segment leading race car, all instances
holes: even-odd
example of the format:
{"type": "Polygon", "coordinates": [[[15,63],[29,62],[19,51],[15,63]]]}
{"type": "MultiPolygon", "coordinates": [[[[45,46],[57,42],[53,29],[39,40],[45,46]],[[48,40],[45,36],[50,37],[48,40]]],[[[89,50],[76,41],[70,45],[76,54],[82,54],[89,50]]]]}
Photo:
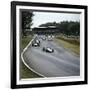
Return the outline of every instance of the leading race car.
{"type": "Polygon", "coordinates": [[[39,47],[41,45],[39,43],[33,42],[32,45],[34,47],[39,47]]]}
{"type": "Polygon", "coordinates": [[[35,47],[39,47],[40,45],[40,41],[38,40],[36,40],[32,42],[32,46],[35,47]]]}
{"type": "Polygon", "coordinates": [[[43,47],[43,49],[42,49],[44,52],[53,53],[54,51],[55,50],[49,47],[43,47]]]}

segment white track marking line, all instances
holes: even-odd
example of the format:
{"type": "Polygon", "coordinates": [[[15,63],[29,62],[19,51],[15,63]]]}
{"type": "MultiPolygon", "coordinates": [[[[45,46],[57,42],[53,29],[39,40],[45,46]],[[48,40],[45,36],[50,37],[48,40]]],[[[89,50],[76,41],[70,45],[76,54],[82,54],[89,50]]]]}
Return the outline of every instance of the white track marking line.
{"type": "Polygon", "coordinates": [[[21,58],[26,67],[35,73],[43,77],[45,77],[45,76],[35,71],[35,70],[28,66],[23,57],[24,52],[26,51],[31,44],[32,42],[35,38],[35,36],[24,49],[22,53],[21,54],[21,58]]]}

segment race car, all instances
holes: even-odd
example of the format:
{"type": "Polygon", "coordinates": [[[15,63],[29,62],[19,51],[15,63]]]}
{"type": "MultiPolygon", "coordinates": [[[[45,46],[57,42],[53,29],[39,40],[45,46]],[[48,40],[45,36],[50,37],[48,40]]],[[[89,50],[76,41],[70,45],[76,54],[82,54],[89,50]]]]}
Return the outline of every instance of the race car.
{"type": "Polygon", "coordinates": [[[32,43],[32,46],[35,47],[39,47],[41,45],[38,43],[32,43]]]}
{"type": "Polygon", "coordinates": [[[36,40],[32,42],[32,46],[35,47],[39,47],[40,45],[40,41],[38,40],[36,40]]]}
{"type": "Polygon", "coordinates": [[[44,52],[53,53],[54,51],[55,50],[49,47],[43,47],[43,49],[42,49],[44,52]]]}

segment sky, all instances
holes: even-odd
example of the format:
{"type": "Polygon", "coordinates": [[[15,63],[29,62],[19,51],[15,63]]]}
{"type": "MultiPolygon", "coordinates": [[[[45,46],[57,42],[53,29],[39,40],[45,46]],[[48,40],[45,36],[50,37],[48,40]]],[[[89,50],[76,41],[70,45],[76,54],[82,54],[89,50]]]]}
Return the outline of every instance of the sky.
{"type": "Polygon", "coordinates": [[[33,12],[34,16],[33,17],[33,22],[32,29],[34,27],[38,27],[39,25],[44,24],[48,22],[55,22],[68,21],[80,21],[80,14],[70,13],[60,13],[46,12],[33,12]]]}

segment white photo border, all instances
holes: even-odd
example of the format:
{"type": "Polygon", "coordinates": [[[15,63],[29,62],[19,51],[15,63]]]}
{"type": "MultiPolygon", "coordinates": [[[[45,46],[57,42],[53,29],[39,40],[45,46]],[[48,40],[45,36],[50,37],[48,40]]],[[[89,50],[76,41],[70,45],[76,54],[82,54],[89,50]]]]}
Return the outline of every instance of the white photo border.
{"type": "Polygon", "coordinates": [[[84,81],[84,56],[83,58],[84,54],[84,10],[80,9],[75,9],[61,8],[57,8],[43,7],[28,6],[17,6],[16,9],[16,18],[17,16],[16,21],[17,21],[16,24],[17,24],[16,27],[17,25],[16,32],[17,36],[16,34],[17,38],[17,82],[18,86],[20,84],[34,84],[40,83],[44,83],[48,82],[46,83],[57,82],[64,82],[79,81],[84,81]],[[20,24],[19,26],[20,22],[19,24],[20,20],[19,22],[20,18],[19,20],[20,13],[20,9],[30,10],[31,9],[32,10],[33,8],[33,12],[35,10],[44,10],[42,11],[47,10],[49,10],[54,12],[55,11],[59,11],[59,12],[63,11],[66,12],[64,11],[69,12],[74,12],[78,13],[76,12],[80,13],[80,76],[74,76],[64,77],[60,77],[56,78],[58,77],[46,78],[39,78],[29,79],[31,78],[25,79],[21,79],[20,81],[20,73],[19,69],[20,71],[19,67],[20,63],[19,61],[20,57],[19,53],[20,55],[19,51],[20,53],[19,49],[20,51],[19,47],[20,49],[19,45],[20,46],[19,44],[20,40],[19,42],[20,38],[20,35],[19,37],[20,33],[19,35],[20,29],[20,24]]]}

